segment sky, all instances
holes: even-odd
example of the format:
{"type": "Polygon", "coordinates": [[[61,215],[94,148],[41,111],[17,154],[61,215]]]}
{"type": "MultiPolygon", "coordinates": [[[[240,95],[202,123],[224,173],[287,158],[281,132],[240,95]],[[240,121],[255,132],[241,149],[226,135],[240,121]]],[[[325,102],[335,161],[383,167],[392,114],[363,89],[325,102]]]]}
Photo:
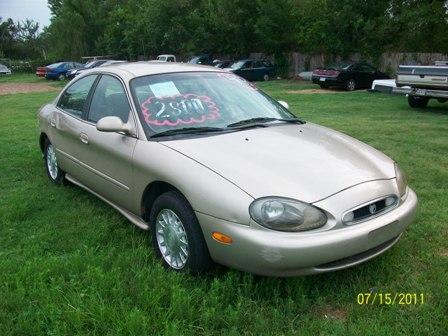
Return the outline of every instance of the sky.
{"type": "Polygon", "coordinates": [[[21,21],[27,18],[31,19],[38,22],[41,29],[45,26],[49,25],[50,21],[50,11],[47,4],[47,0],[0,0],[0,16],[4,19],[11,17],[15,21],[21,21]]]}

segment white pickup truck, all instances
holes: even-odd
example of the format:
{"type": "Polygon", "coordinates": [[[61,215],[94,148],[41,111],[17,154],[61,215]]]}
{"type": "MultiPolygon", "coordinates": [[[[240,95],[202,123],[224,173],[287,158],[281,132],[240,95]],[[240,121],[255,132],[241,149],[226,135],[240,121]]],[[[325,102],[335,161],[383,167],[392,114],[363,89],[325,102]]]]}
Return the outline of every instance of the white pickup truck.
{"type": "Polygon", "coordinates": [[[433,66],[419,66],[405,65],[399,66],[396,79],[396,83],[397,87],[392,89],[392,93],[408,95],[408,102],[411,107],[418,108],[422,108],[427,106],[429,99],[434,98],[442,103],[448,101],[448,61],[439,61],[433,66]]]}

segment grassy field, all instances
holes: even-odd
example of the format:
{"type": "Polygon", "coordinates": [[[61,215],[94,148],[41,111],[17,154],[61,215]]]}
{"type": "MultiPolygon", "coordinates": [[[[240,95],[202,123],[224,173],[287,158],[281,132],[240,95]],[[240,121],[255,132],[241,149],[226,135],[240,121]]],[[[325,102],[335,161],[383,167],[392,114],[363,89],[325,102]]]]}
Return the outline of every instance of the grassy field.
{"type": "Polygon", "coordinates": [[[207,276],[197,277],[167,271],[154,259],[146,233],[136,228],[109,206],[76,186],[55,187],[47,180],[38,146],[36,114],[39,107],[54,97],[57,92],[7,95],[0,98],[0,335],[200,335],[210,334],[227,335],[447,335],[448,321],[448,105],[431,102],[429,108],[421,111],[409,109],[405,98],[364,92],[325,94],[300,94],[296,92],[313,85],[299,85],[291,81],[275,81],[258,84],[277,99],[286,100],[299,117],[348,133],[393,157],[407,173],[409,183],[419,196],[420,204],[416,219],[398,244],[385,254],[367,263],[342,271],[323,275],[294,278],[264,278],[222,268],[207,276]],[[386,293],[424,293],[424,303],[416,305],[357,305],[357,295],[371,290],[386,293]]]}

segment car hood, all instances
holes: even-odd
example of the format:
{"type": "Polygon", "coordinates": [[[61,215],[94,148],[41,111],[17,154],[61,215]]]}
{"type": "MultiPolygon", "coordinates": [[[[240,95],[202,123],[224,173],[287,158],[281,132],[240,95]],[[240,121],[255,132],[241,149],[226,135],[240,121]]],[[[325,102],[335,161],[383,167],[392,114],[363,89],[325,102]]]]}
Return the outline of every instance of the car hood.
{"type": "Polygon", "coordinates": [[[373,180],[395,178],[394,162],[382,153],[359,141],[341,133],[313,124],[307,123],[302,125],[278,125],[210,136],[160,142],[164,145],[202,164],[236,185],[255,198],[266,196],[282,196],[301,200],[310,203],[318,201],[354,185],[373,180]]]}

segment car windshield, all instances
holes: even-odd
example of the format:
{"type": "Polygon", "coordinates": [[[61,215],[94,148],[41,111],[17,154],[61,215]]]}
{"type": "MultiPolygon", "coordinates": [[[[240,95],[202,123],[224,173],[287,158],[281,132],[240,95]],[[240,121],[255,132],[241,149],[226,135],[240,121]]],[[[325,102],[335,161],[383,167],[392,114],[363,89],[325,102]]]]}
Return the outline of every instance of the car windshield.
{"type": "Polygon", "coordinates": [[[60,63],[55,63],[47,66],[47,68],[53,69],[58,68],[64,64],[64,62],[58,62],[60,63]]]}
{"type": "Polygon", "coordinates": [[[236,61],[238,62],[234,62],[230,67],[233,69],[238,69],[242,67],[245,63],[245,61],[236,61]]]}
{"type": "Polygon", "coordinates": [[[294,116],[284,107],[251,84],[238,76],[225,72],[187,72],[144,76],[133,79],[130,83],[132,94],[142,123],[148,136],[152,136],[158,133],[187,128],[212,128],[226,129],[229,125],[244,121],[251,120],[255,118],[259,120],[268,119],[287,119],[295,120],[294,116]]]}
{"type": "Polygon", "coordinates": [[[87,62],[83,67],[87,69],[92,67],[96,62],[97,61],[89,61],[91,62],[87,62]]]}
{"type": "Polygon", "coordinates": [[[200,57],[195,57],[191,58],[188,62],[189,63],[191,63],[196,64],[199,60],[200,62],[200,57]]]}

